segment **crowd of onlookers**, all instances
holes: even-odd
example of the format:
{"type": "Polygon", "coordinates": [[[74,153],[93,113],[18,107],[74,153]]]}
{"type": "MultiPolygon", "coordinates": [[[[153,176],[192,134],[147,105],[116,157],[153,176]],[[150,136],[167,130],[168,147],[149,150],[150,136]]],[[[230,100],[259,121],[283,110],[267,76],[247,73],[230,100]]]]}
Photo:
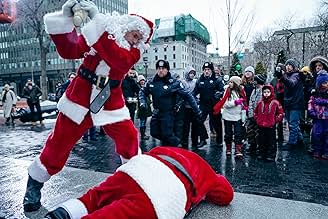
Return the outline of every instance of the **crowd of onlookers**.
{"type": "MultiPolygon", "coordinates": [[[[308,147],[310,153],[316,158],[328,159],[328,60],[320,56],[313,58],[308,66],[301,68],[296,60],[290,58],[284,63],[278,63],[272,79],[265,74],[256,74],[253,66],[248,66],[241,75],[230,76],[221,74],[220,70],[210,62],[204,62],[203,71],[196,80],[196,70],[190,66],[186,68],[182,77],[177,74],[171,73],[169,62],[165,60],[159,60],[156,64],[156,73],[154,77],[148,80],[142,75],[138,75],[135,69],[130,69],[122,83],[123,95],[132,120],[139,119],[140,140],[148,140],[150,136],[146,132],[147,118],[151,117],[150,126],[150,135],[162,141],[163,145],[178,146],[189,149],[189,139],[191,139],[191,148],[196,149],[208,144],[209,134],[214,135],[216,145],[222,147],[224,141],[226,148],[226,154],[231,156],[233,145],[236,157],[242,157],[245,152],[251,156],[255,155],[269,161],[275,161],[277,145],[282,145],[284,141],[283,127],[287,124],[288,136],[286,147],[290,149],[304,146],[303,134],[310,134],[311,143],[308,147]],[[210,130],[208,130],[204,124],[208,117],[210,130]]],[[[39,87],[30,80],[28,80],[23,90],[23,95],[33,115],[32,126],[36,125],[37,120],[43,125],[40,107],[40,97],[42,93],[39,87]]],[[[14,124],[14,119],[11,119],[11,115],[14,111],[17,100],[16,95],[7,83],[2,91],[1,100],[6,125],[14,124]]],[[[76,75],[74,72],[68,74],[68,80],[62,84],[58,84],[56,91],[57,102],[76,75]]],[[[83,141],[96,140],[96,127],[91,127],[83,137],[83,141]]],[[[100,134],[104,134],[102,129],[100,127],[100,134]]]]}

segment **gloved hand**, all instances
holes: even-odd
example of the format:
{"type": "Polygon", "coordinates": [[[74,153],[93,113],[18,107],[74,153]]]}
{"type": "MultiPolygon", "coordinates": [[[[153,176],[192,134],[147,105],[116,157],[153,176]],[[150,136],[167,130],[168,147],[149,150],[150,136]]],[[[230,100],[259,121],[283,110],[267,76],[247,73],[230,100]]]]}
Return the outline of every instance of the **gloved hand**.
{"type": "Polygon", "coordinates": [[[243,102],[243,98],[239,98],[238,100],[237,98],[234,102],[236,106],[241,105],[243,102]]]}
{"type": "Polygon", "coordinates": [[[139,106],[141,110],[146,110],[144,111],[148,110],[148,107],[146,103],[140,103],[140,106],[139,106]]]}
{"type": "Polygon", "coordinates": [[[279,79],[283,76],[283,72],[281,71],[277,71],[276,70],[275,75],[277,78],[278,79],[279,79]]]}
{"type": "Polygon", "coordinates": [[[86,11],[88,12],[88,17],[89,15],[90,19],[92,19],[96,16],[95,15],[99,13],[99,11],[97,7],[94,2],[93,2],[89,0],[83,0],[79,3],[81,4],[81,8],[86,11]]]}
{"type": "Polygon", "coordinates": [[[216,93],[215,91],[214,98],[218,100],[219,99],[223,96],[223,93],[219,91],[217,91],[216,93]]]}
{"type": "Polygon", "coordinates": [[[196,115],[196,120],[200,123],[204,123],[204,120],[202,111],[199,111],[196,115]]]}
{"type": "Polygon", "coordinates": [[[78,2],[75,0],[70,0],[66,1],[62,7],[63,15],[68,17],[72,17],[73,16],[73,12],[72,10],[73,6],[78,2]]]}
{"type": "Polygon", "coordinates": [[[179,112],[181,108],[181,105],[177,104],[174,106],[174,111],[177,112],[179,112]]]}

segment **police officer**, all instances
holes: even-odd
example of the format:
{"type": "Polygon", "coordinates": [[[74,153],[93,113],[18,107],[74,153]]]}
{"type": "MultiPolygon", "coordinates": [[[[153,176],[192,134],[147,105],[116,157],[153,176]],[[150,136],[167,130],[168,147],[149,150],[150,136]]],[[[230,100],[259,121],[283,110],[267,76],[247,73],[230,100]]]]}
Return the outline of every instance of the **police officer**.
{"type": "Polygon", "coordinates": [[[169,71],[170,69],[169,62],[162,60],[158,60],[156,63],[156,74],[153,79],[148,82],[139,92],[140,107],[147,107],[146,101],[146,97],[151,94],[152,96],[154,109],[150,125],[150,131],[152,136],[162,141],[164,145],[178,146],[180,144],[180,140],[174,133],[174,118],[176,102],[177,97],[180,96],[189,103],[197,116],[198,120],[202,118],[200,109],[198,107],[195,98],[184,87],[181,82],[173,78],[172,77],[169,71]]]}
{"type": "MultiPolygon", "coordinates": [[[[224,92],[224,85],[222,81],[221,77],[216,78],[214,72],[214,67],[212,62],[205,62],[202,67],[203,73],[197,81],[195,87],[193,91],[193,95],[195,96],[199,95],[199,108],[201,109],[203,118],[200,120],[205,121],[208,115],[216,133],[216,143],[222,147],[222,129],[221,116],[214,118],[213,113],[213,107],[217,101],[221,98],[224,92]]],[[[208,137],[207,131],[204,123],[201,123],[199,129],[200,141],[199,148],[207,144],[206,140],[208,137]]]]}

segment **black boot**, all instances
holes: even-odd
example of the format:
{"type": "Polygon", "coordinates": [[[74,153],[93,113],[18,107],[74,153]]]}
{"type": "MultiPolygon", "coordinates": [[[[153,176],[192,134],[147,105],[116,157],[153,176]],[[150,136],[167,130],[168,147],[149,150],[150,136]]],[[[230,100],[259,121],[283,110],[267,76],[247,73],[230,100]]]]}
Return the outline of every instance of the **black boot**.
{"type": "Polygon", "coordinates": [[[36,211],[41,207],[41,201],[40,203],[41,197],[41,188],[43,187],[43,183],[41,183],[35,180],[30,176],[28,178],[27,187],[23,202],[24,210],[25,212],[29,212],[36,211]]]}
{"type": "Polygon", "coordinates": [[[61,207],[57,208],[53,211],[47,213],[45,217],[45,219],[71,219],[68,212],[64,209],[64,208],[61,207]]]}
{"type": "Polygon", "coordinates": [[[149,138],[150,137],[145,134],[146,128],[144,127],[140,127],[140,132],[142,141],[143,140],[148,140],[149,138]]]}

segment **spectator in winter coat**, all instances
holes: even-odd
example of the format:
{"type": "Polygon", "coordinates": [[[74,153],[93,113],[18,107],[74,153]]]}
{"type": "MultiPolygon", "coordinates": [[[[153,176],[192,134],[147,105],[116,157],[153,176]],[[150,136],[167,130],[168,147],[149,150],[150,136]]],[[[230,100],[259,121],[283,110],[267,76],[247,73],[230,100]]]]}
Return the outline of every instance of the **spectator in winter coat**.
{"type": "Polygon", "coordinates": [[[40,103],[40,99],[39,98],[42,94],[42,93],[39,87],[32,82],[32,80],[28,79],[26,84],[24,88],[23,89],[23,97],[27,99],[27,103],[31,112],[32,116],[32,127],[33,129],[36,125],[36,121],[40,121],[41,126],[43,126],[42,115],[40,103]],[[36,108],[36,112],[35,110],[36,108]]]}
{"type": "Polygon", "coordinates": [[[298,145],[303,145],[303,136],[301,132],[300,125],[300,120],[302,112],[304,109],[304,92],[303,83],[301,79],[300,79],[298,62],[294,59],[290,59],[285,62],[286,68],[286,73],[282,75],[282,72],[277,72],[276,75],[280,82],[284,83],[284,101],[285,113],[286,117],[289,127],[289,137],[288,141],[287,146],[291,147],[295,147],[298,145]]]}
{"type": "Polygon", "coordinates": [[[251,66],[249,66],[245,68],[245,71],[242,77],[242,84],[244,87],[244,88],[246,95],[247,100],[247,104],[249,104],[250,97],[252,92],[254,89],[254,77],[255,71],[253,67],[251,66]]]}
{"type": "Polygon", "coordinates": [[[313,78],[313,88],[315,88],[316,80],[318,73],[321,70],[326,70],[324,71],[328,72],[328,62],[327,58],[326,58],[322,56],[317,56],[311,59],[309,66],[311,74],[312,72],[313,78]]]}
{"type": "Polygon", "coordinates": [[[10,90],[10,86],[9,84],[5,84],[4,87],[4,89],[1,96],[1,104],[3,108],[3,112],[5,120],[5,124],[8,125],[10,124],[10,118],[12,123],[14,126],[14,120],[11,116],[11,114],[15,109],[17,100],[16,93],[15,95],[14,91],[10,90]]]}
{"type": "Polygon", "coordinates": [[[239,158],[243,156],[242,151],[242,141],[243,135],[242,130],[243,132],[242,123],[243,123],[242,118],[242,110],[246,110],[244,109],[247,108],[246,99],[246,95],[242,85],[241,87],[241,78],[237,76],[232,76],[230,79],[229,84],[226,88],[223,98],[218,102],[217,102],[213,108],[214,114],[222,112],[222,118],[224,121],[224,138],[226,146],[226,154],[231,155],[232,140],[234,139],[235,147],[235,156],[239,158]]]}
{"type": "Polygon", "coordinates": [[[248,119],[246,129],[246,134],[249,146],[248,150],[247,151],[248,154],[255,155],[256,153],[257,148],[257,144],[256,140],[258,135],[258,127],[254,118],[254,111],[256,107],[258,102],[262,99],[262,88],[267,78],[263,75],[256,75],[254,78],[255,89],[252,92],[249,103],[248,108],[248,119]]]}
{"type": "Polygon", "coordinates": [[[328,76],[327,71],[321,69],[318,73],[316,81],[316,91],[310,98],[308,106],[308,115],[313,119],[313,123],[311,143],[314,150],[313,156],[316,158],[320,158],[328,160],[328,76]]]}
{"type": "Polygon", "coordinates": [[[55,210],[48,213],[45,218],[50,219],[73,219],[77,218],[90,219],[183,219],[189,211],[203,200],[221,206],[229,205],[233,198],[233,188],[224,176],[215,173],[208,163],[195,153],[180,148],[166,147],[157,147],[144,154],[135,156],[127,163],[118,168],[116,172],[99,185],[93,188],[88,191],[78,199],[71,199],[59,205],[55,210]]]}
{"type": "MultiPolygon", "coordinates": [[[[193,111],[191,107],[188,103],[185,103],[185,108],[184,113],[185,111],[185,116],[183,128],[183,132],[182,139],[181,143],[184,148],[188,148],[188,143],[190,130],[191,128],[191,134],[192,146],[193,148],[197,148],[198,142],[197,123],[198,124],[193,111]]],[[[182,82],[184,86],[189,92],[193,92],[194,89],[197,81],[195,78],[196,74],[196,72],[194,68],[190,66],[188,66],[184,71],[184,78],[182,82]]]]}
{"type": "Polygon", "coordinates": [[[140,89],[135,78],[137,78],[137,73],[135,69],[133,68],[131,68],[128,73],[124,79],[122,83],[122,88],[123,94],[127,108],[129,109],[130,116],[132,121],[134,122],[136,108],[138,100],[137,99],[138,94],[140,89]]]}
{"type": "Polygon", "coordinates": [[[57,103],[61,97],[62,97],[69,85],[76,76],[76,73],[74,72],[70,72],[68,75],[67,81],[64,83],[59,85],[57,90],[56,91],[56,97],[57,103]]]}
{"type": "Polygon", "coordinates": [[[278,122],[282,121],[284,115],[282,107],[279,102],[275,99],[274,94],[274,88],[270,85],[264,85],[262,89],[262,99],[257,105],[254,111],[254,118],[258,126],[259,135],[258,136],[258,141],[259,157],[267,160],[268,161],[274,161],[275,159],[277,147],[276,148],[275,127],[278,122]]]}
{"type": "MultiPolygon", "coordinates": [[[[150,96],[149,98],[148,96],[146,101],[147,107],[145,108],[140,107],[140,102],[138,98],[137,118],[139,118],[139,127],[141,140],[148,140],[149,138],[149,136],[145,134],[146,132],[147,117],[151,117],[152,113],[150,104],[151,104],[150,96]]],[[[141,88],[145,86],[146,80],[144,76],[142,75],[138,75],[137,80],[138,84],[140,87],[141,88]]]]}

